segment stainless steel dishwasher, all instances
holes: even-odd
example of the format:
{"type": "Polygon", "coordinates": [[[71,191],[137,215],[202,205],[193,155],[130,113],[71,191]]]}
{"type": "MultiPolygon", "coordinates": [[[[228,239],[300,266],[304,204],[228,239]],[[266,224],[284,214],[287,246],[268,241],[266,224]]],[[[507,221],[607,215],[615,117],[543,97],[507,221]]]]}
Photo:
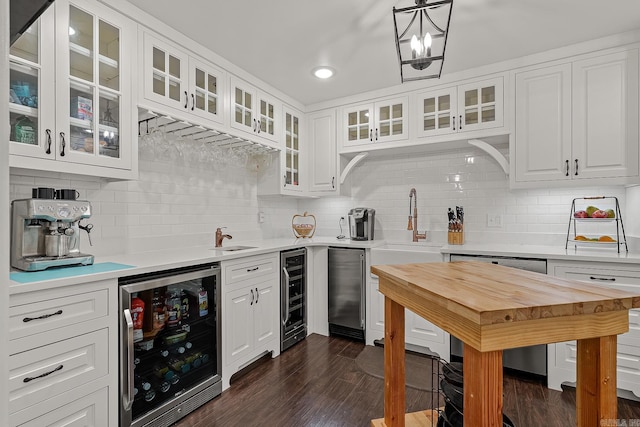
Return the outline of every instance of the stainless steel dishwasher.
{"type": "MultiPolygon", "coordinates": [[[[541,377],[547,377],[547,349],[546,345],[535,345],[526,347],[505,350],[503,353],[503,367],[511,369],[541,377]]],[[[478,255],[459,255],[453,254],[449,257],[451,262],[458,261],[474,261],[490,263],[546,274],[547,270],[546,259],[540,259],[492,256],[478,255]]],[[[451,357],[463,358],[463,343],[457,338],[451,335],[451,357]]]]}
{"type": "Polygon", "coordinates": [[[330,335],[341,335],[364,341],[365,335],[365,249],[337,248],[330,247],[328,259],[328,307],[329,329],[330,335]]]}

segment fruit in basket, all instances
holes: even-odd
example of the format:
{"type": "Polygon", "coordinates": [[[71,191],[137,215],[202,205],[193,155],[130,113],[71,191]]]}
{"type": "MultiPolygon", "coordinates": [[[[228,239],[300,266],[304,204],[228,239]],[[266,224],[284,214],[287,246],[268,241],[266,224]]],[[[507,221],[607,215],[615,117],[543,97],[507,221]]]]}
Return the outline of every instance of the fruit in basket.
{"type": "Polygon", "coordinates": [[[579,241],[586,241],[590,240],[586,237],[582,235],[577,235],[579,236],[576,236],[574,240],[579,241]]]}
{"type": "Polygon", "coordinates": [[[586,211],[584,210],[580,210],[575,212],[574,213],[574,218],[588,218],[588,215],[586,211]]]}
{"type": "Polygon", "coordinates": [[[591,214],[592,219],[593,218],[607,218],[608,216],[607,212],[603,210],[599,210],[599,209],[595,211],[591,214]]]}
{"type": "Polygon", "coordinates": [[[615,218],[615,211],[612,209],[608,209],[605,211],[607,214],[607,218],[615,218]]]}
{"type": "Polygon", "coordinates": [[[591,216],[592,218],[593,213],[598,210],[600,209],[592,205],[588,206],[587,207],[585,210],[590,218],[591,216]]]}
{"type": "Polygon", "coordinates": [[[598,241],[603,242],[615,242],[615,239],[614,239],[609,236],[603,235],[598,238],[598,241]]]}

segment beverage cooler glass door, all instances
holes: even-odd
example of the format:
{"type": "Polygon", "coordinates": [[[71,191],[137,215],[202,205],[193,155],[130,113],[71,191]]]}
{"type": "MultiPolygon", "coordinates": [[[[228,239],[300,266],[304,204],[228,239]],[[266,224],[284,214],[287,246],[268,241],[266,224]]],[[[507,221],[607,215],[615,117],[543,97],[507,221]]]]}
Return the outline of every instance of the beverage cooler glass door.
{"type": "Polygon", "coordinates": [[[182,269],[147,274],[120,279],[120,353],[121,427],[146,425],[153,420],[153,425],[170,425],[207,401],[221,393],[221,331],[219,307],[220,295],[220,266],[208,264],[182,269]]]}

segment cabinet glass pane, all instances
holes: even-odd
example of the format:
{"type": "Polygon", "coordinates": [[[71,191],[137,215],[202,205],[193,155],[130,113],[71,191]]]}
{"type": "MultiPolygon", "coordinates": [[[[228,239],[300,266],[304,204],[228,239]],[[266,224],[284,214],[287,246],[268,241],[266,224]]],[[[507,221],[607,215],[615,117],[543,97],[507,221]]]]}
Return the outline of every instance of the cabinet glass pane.
{"type": "Polygon", "coordinates": [[[179,101],[180,101],[182,96],[181,83],[180,81],[169,78],[169,96],[172,100],[179,101]]]}
{"type": "Polygon", "coordinates": [[[495,102],[495,87],[493,86],[489,86],[491,87],[486,87],[481,89],[481,97],[482,103],[490,103],[495,102]]]}
{"type": "Polygon", "coordinates": [[[119,97],[102,91],[99,101],[100,112],[99,127],[99,155],[115,158],[120,158],[119,135],[119,120],[120,116],[119,101],[119,97]]]}
{"type": "Polygon", "coordinates": [[[199,69],[195,69],[195,83],[196,87],[203,89],[205,88],[205,72],[199,69]]]}
{"type": "Polygon", "coordinates": [[[209,92],[217,95],[218,94],[217,87],[217,79],[216,77],[212,75],[208,75],[208,84],[207,89],[209,92]]]}
{"type": "Polygon", "coordinates": [[[178,79],[180,79],[181,75],[180,74],[180,67],[181,63],[180,59],[175,57],[171,55],[169,55],[169,75],[178,79]]]}
{"type": "Polygon", "coordinates": [[[465,120],[464,124],[466,125],[470,125],[477,124],[478,122],[478,111],[477,109],[473,109],[471,110],[466,110],[465,113],[465,120]]]}
{"type": "Polygon", "coordinates": [[[436,125],[435,117],[433,116],[426,116],[423,121],[423,130],[427,131],[430,130],[434,130],[436,125]]]}
{"type": "Polygon", "coordinates": [[[478,99],[478,90],[474,89],[473,90],[469,90],[465,91],[465,106],[471,106],[478,105],[479,100],[478,99]]]}
{"type": "Polygon", "coordinates": [[[451,106],[450,105],[450,95],[445,95],[438,97],[438,109],[439,111],[450,110],[451,106]]]}
{"type": "Polygon", "coordinates": [[[205,100],[206,96],[202,91],[198,90],[196,90],[195,97],[195,108],[199,110],[203,110],[204,112],[205,106],[205,100]]]}
{"type": "Polygon", "coordinates": [[[153,92],[160,95],[165,96],[165,91],[166,81],[164,76],[159,74],[154,73],[153,78],[153,92]]]}
{"type": "Polygon", "coordinates": [[[435,112],[435,99],[433,98],[428,98],[423,100],[423,112],[426,114],[435,112]]]}
{"type": "Polygon", "coordinates": [[[379,115],[379,120],[389,120],[390,118],[390,107],[388,106],[382,106],[384,107],[380,107],[378,111],[379,115]]]}
{"type": "Polygon", "coordinates": [[[396,119],[398,118],[402,118],[403,116],[403,105],[401,104],[396,104],[392,106],[392,118],[396,119]]]}
{"type": "Polygon", "coordinates": [[[348,140],[350,141],[354,141],[358,139],[358,133],[357,128],[353,127],[354,128],[349,128],[348,133],[348,140]]]}
{"type": "Polygon", "coordinates": [[[388,122],[383,122],[385,123],[380,123],[379,132],[379,137],[386,137],[390,135],[390,123],[388,122]]]}
{"type": "Polygon", "coordinates": [[[294,117],[293,127],[293,131],[295,135],[299,135],[299,121],[297,117],[294,117]]]}
{"type": "Polygon", "coordinates": [[[363,126],[359,126],[359,139],[369,139],[369,126],[367,125],[361,125],[363,126]]]}
{"type": "Polygon", "coordinates": [[[450,117],[448,113],[444,113],[446,114],[440,114],[438,117],[438,128],[441,129],[450,127],[450,117]]]}
{"type": "Polygon", "coordinates": [[[252,122],[252,112],[248,109],[244,111],[244,124],[247,126],[251,126],[252,122]]]}
{"type": "Polygon", "coordinates": [[[27,31],[23,33],[17,41],[10,47],[10,54],[33,63],[39,63],[39,21],[36,21],[27,31]]]}
{"type": "Polygon", "coordinates": [[[89,86],[81,86],[74,83],[70,89],[70,108],[69,112],[70,122],[70,135],[67,136],[67,143],[70,150],[79,152],[94,153],[93,119],[94,111],[94,103],[93,88],[89,86]]]}
{"type": "Polygon", "coordinates": [[[394,120],[392,123],[391,129],[392,135],[401,135],[403,132],[403,121],[401,120],[394,120]]]}
{"type": "Polygon", "coordinates": [[[245,108],[251,108],[252,106],[252,96],[250,93],[246,92],[245,91],[244,100],[244,104],[243,104],[245,108]]]}
{"type": "Polygon", "coordinates": [[[358,119],[357,121],[358,115],[358,113],[356,112],[352,112],[348,114],[348,125],[350,126],[357,125],[358,123],[358,119]]]}
{"type": "Polygon", "coordinates": [[[481,118],[482,122],[491,122],[495,121],[495,107],[493,106],[483,106],[481,110],[481,118]]]}
{"type": "Polygon", "coordinates": [[[69,13],[69,38],[70,60],[70,75],[87,81],[94,82],[94,77],[93,61],[94,53],[94,21],[93,16],[73,6],[70,6],[69,13]]]}
{"type": "Polygon", "coordinates": [[[155,47],[153,49],[153,68],[160,71],[165,72],[165,52],[155,47]]]}
{"type": "Polygon", "coordinates": [[[236,104],[234,120],[236,124],[237,123],[242,124],[243,122],[243,111],[241,107],[237,105],[236,104]]]}
{"type": "Polygon", "coordinates": [[[10,90],[9,95],[9,106],[10,140],[19,143],[33,145],[38,145],[39,141],[39,136],[38,125],[39,121],[38,98],[39,89],[38,80],[40,71],[36,68],[12,62],[10,62],[9,81],[10,90]]]}
{"type": "Polygon", "coordinates": [[[363,110],[359,112],[359,123],[368,123],[369,119],[369,111],[367,110],[363,110]]]}
{"type": "Polygon", "coordinates": [[[115,90],[119,90],[119,79],[120,71],[119,67],[120,49],[120,34],[119,29],[103,21],[99,21],[99,85],[115,90]]]}
{"type": "Polygon", "coordinates": [[[207,111],[212,114],[217,114],[217,99],[213,97],[209,97],[208,102],[208,109],[207,111]]]}

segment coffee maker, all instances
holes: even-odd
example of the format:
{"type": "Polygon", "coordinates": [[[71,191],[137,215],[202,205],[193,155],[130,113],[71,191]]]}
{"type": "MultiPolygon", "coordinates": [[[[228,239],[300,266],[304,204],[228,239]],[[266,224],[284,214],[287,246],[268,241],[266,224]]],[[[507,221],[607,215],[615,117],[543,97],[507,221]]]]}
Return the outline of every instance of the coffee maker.
{"type": "Polygon", "coordinates": [[[375,210],[370,208],[354,208],[349,211],[348,216],[349,221],[350,237],[353,240],[373,240],[374,238],[375,210]]]}
{"type": "Polygon", "coordinates": [[[24,271],[35,271],[44,270],[50,267],[93,264],[94,256],[80,252],[80,230],[90,232],[92,225],[81,226],[80,221],[91,216],[91,206],[88,201],[45,198],[33,198],[12,201],[11,240],[11,266],[24,271]]]}

